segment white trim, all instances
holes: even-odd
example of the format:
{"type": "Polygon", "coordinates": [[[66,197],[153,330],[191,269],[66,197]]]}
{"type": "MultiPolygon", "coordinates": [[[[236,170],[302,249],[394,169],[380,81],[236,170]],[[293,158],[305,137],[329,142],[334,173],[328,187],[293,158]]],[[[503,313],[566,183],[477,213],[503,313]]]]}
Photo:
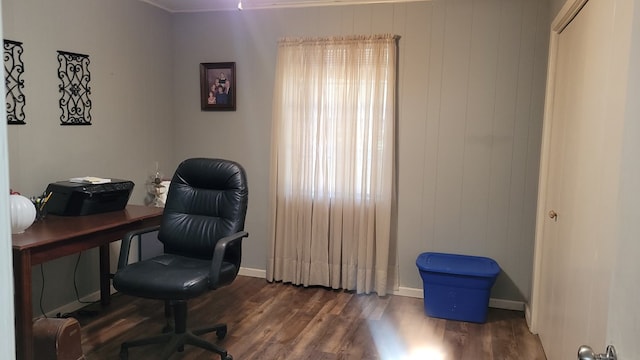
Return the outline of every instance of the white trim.
{"type": "Polygon", "coordinates": [[[551,28],[553,32],[560,33],[575,17],[582,8],[586,4],[588,0],[575,0],[571,1],[567,1],[561,9],[556,17],[553,22],[551,28]]]}
{"type": "MultiPolygon", "coordinates": [[[[521,301],[517,301],[501,299],[491,298],[489,300],[489,307],[508,310],[521,311],[525,311],[525,303],[521,301]]],[[[388,292],[394,295],[422,299],[424,296],[423,288],[400,287],[398,289],[388,292]]],[[[239,275],[261,278],[266,278],[266,271],[264,270],[245,268],[240,268],[239,275]]]]}
{"type": "MultiPolygon", "coordinates": [[[[521,311],[525,311],[525,303],[521,301],[517,301],[501,299],[491,298],[489,300],[489,307],[493,308],[509,310],[521,311]]],[[[424,298],[424,293],[422,288],[417,288],[399,287],[397,291],[393,291],[393,295],[409,297],[418,298],[424,298]]]]}
{"type": "Polygon", "coordinates": [[[417,288],[399,287],[398,290],[392,292],[393,295],[409,297],[418,298],[422,298],[424,297],[424,293],[422,288],[417,288]]]}
{"type": "Polygon", "coordinates": [[[520,311],[525,311],[525,303],[521,301],[517,301],[501,299],[490,298],[488,307],[507,310],[520,311]]]}
{"type": "MultiPolygon", "coordinates": [[[[433,0],[243,0],[243,11],[249,10],[268,9],[295,8],[301,8],[327,6],[354,5],[387,4],[414,2],[429,2],[433,0]]],[[[171,13],[192,13],[222,11],[238,11],[238,0],[222,1],[180,0],[139,0],[171,13]]]]}
{"type": "MultiPolygon", "coordinates": [[[[100,292],[96,291],[80,299],[64,305],[46,313],[47,317],[54,317],[59,313],[71,313],[87,305],[88,304],[81,302],[96,302],[100,300],[100,292]]],[[[489,307],[494,308],[509,310],[521,311],[525,310],[525,302],[491,298],[489,300],[489,307]]],[[[394,295],[421,299],[424,297],[422,288],[399,287],[398,290],[389,292],[394,295]]],[[[266,279],[266,270],[240,267],[238,275],[250,277],[266,279]]],[[[111,295],[117,292],[111,285],[111,295]]],[[[41,317],[40,314],[33,319],[41,317]]]]}
{"type": "MultiPolygon", "coordinates": [[[[96,302],[100,300],[100,291],[96,291],[81,298],[80,301],[76,300],[70,302],[50,311],[46,312],[46,317],[55,317],[59,313],[63,314],[66,313],[71,313],[80,309],[83,307],[87,306],[87,304],[82,302],[96,302]]],[[[238,274],[244,276],[259,278],[265,278],[266,274],[265,270],[246,268],[241,267],[238,274]]],[[[112,285],[110,288],[110,293],[113,294],[117,292],[112,285]]],[[[41,314],[35,315],[34,319],[38,318],[42,316],[41,314]]]]}
{"type": "Polygon", "coordinates": [[[537,303],[540,299],[540,274],[542,267],[543,239],[544,227],[546,216],[546,198],[548,177],[550,162],[550,154],[551,122],[554,96],[555,78],[555,67],[557,54],[558,38],[558,32],[551,32],[548,60],[547,81],[542,135],[540,160],[536,218],[532,276],[531,314],[529,325],[530,331],[537,332],[537,314],[536,307],[537,303]]]}
{"type": "Polygon", "coordinates": [[[525,308],[524,312],[525,314],[525,319],[528,326],[530,330],[533,334],[537,334],[537,332],[533,332],[531,324],[532,318],[532,316],[530,304],[525,304],[525,308]]]}
{"type": "Polygon", "coordinates": [[[266,278],[266,270],[247,268],[241,267],[238,274],[244,276],[267,279],[266,278]]]}
{"type": "MultiPolygon", "coordinates": [[[[100,291],[96,291],[86,296],[81,298],[80,301],[76,300],[70,302],[50,311],[46,312],[46,316],[52,318],[56,318],[58,313],[62,314],[66,314],[71,313],[80,309],[88,305],[86,302],[100,302],[100,291]]],[[[38,315],[34,314],[34,320],[43,316],[39,312],[38,315]]],[[[115,289],[111,286],[111,294],[115,293],[115,289]]]]}
{"type": "Polygon", "coordinates": [[[534,254],[532,274],[532,282],[531,299],[526,309],[527,323],[532,333],[538,333],[538,316],[537,305],[540,300],[540,277],[542,269],[543,237],[545,220],[547,215],[546,197],[550,162],[550,152],[551,124],[553,117],[554,94],[556,74],[556,67],[558,48],[558,39],[561,32],[573,19],[588,0],[567,0],[552,23],[550,35],[546,85],[540,161],[535,233],[534,246],[534,254]]]}
{"type": "MultiPolygon", "coordinates": [[[[2,310],[0,313],[0,348],[4,354],[10,358],[15,354],[15,316],[13,289],[14,289],[14,281],[12,269],[12,240],[10,218],[9,193],[10,184],[9,173],[9,168],[8,141],[6,119],[6,108],[3,108],[0,112],[2,114],[1,118],[5,123],[0,126],[0,236],[0,289],[4,289],[0,293],[0,304],[2,304],[2,310]]],[[[2,5],[0,2],[0,35],[2,35],[2,5]]],[[[3,88],[0,92],[5,99],[5,89],[3,88]]]]}

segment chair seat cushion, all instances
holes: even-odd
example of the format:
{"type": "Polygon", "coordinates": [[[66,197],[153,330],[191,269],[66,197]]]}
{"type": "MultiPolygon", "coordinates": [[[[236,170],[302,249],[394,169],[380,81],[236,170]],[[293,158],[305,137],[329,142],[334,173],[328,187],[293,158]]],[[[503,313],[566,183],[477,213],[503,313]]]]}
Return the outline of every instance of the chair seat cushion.
{"type": "MultiPolygon", "coordinates": [[[[153,258],[130,264],[116,272],[113,281],[115,289],[125,294],[145,298],[168,300],[184,300],[196,297],[210,290],[209,279],[211,261],[191,258],[170,254],[164,254],[153,258]]],[[[223,262],[220,279],[233,278],[236,272],[235,265],[223,262]]]]}

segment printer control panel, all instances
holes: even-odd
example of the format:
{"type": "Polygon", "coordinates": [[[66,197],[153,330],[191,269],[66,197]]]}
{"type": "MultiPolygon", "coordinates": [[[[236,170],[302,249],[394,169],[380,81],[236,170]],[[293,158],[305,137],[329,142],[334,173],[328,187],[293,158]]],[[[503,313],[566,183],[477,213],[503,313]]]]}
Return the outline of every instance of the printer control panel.
{"type": "Polygon", "coordinates": [[[133,187],[131,182],[109,182],[111,183],[97,184],[82,184],[82,191],[91,194],[103,193],[107,193],[116,191],[131,190],[133,187]]]}

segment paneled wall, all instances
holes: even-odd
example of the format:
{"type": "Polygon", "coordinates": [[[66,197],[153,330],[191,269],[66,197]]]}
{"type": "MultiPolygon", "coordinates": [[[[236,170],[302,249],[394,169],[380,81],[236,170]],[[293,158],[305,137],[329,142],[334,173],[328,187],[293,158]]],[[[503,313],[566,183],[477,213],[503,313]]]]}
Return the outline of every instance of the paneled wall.
{"type": "MultiPolygon", "coordinates": [[[[172,145],[169,123],[172,119],[172,98],[170,36],[170,14],[137,1],[125,0],[70,0],[58,1],[22,0],[2,0],[3,38],[23,42],[24,82],[26,125],[11,125],[7,127],[10,187],[28,196],[41,194],[49,183],[78,176],[93,176],[128,179],[136,184],[129,203],[142,204],[146,195],[145,183],[156,161],[168,168],[172,145]],[[61,126],[57,70],[57,50],[86,54],[89,58],[92,126],[61,126]]],[[[34,314],[40,315],[40,303],[45,312],[76,301],[74,281],[81,297],[98,290],[97,251],[91,251],[46,263],[33,269],[34,314]]]]}
{"type": "MultiPolygon", "coordinates": [[[[389,33],[400,34],[398,105],[399,218],[395,254],[399,272],[399,292],[417,294],[422,285],[414,262],[419,252],[444,251],[495,257],[504,270],[491,297],[519,301],[529,299],[533,250],[537,175],[547,51],[549,7],[548,0],[439,0],[391,4],[170,14],[142,2],[127,0],[71,0],[48,2],[33,0],[2,0],[4,38],[25,42],[27,125],[8,127],[10,186],[30,195],[42,191],[48,182],[83,175],[130,178],[137,183],[131,202],[143,203],[145,178],[154,161],[158,160],[168,174],[180,160],[192,156],[228,157],[246,165],[250,183],[250,203],[246,226],[251,235],[244,245],[243,267],[265,270],[268,235],[269,164],[272,92],[277,40],[281,37],[389,33]],[[63,127],[58,124],[56,49],[90,54],[92,79],[93,125],[86,127],[63,127]],[[237,62],[237,112],[202,112],[199,103],[199,62],[237,62]]],[[[74,257],[45,264],[45,311],[73,301],[74,257]],[[63,279],[53,291],[50,281],[63,279]]],[[[79,283],[81,296],[98,289],[94,253],[80,259],[79,283]]],[[[34,299],[40,296],[40,271],[34,270],[34,299]]]]}
{"type": "Polygon", "coordinates": [[[555,17],[558,13],[564,4],[565,4],[566,0],[549,0],[550,2],[550,16],[551,14],[550,20],[553,21],[555,17]]]}
{"type": "Polygon", "coordinates": [[[174,82],[175,86],[174,161],[191,156],[216,156],[233,158],[246,166],[250,183],[250,203],[246,229],[252,234],[245,244],[243,266],[264,271],[269,238],[268,227],[269,161],[273,78],[278,38],[286,36],[323,36],[357,34],[392,33],[400,35],[398,114],[399,212],[396,251],[400,293],[414,293],[423,286],[414,263],[418,254],[425,251],[440,251],[489,256],[497,260],[503,269],[491,297],[525,302],[530,296],[538,170],[549,28],[549,2],[534,0],[435,0],[423,2],[289,9],[255,10],[173,15],[174,82]],[[237,68],[237,112],[203,112],[199,110],[198,64],[202,62],[221,62],[235,61],[237,68]]]}

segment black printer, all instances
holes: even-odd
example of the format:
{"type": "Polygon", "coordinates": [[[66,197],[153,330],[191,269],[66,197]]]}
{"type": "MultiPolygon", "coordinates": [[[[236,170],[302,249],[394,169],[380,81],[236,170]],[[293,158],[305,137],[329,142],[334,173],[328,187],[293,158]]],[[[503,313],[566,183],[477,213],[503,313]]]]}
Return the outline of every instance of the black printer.
{"type": "Polygon", "coordinates": [[[80,183],[68,181],[61,181],[48,184],[45,194],[51,194],[45,206],[46,212],[51,214],[67,216],[73,216],[94,214],[124,209],[128,202],[134,183],[127,180],[118,180],[114,179],[109,182],[97,184],[87,183],[80,183]]]}

